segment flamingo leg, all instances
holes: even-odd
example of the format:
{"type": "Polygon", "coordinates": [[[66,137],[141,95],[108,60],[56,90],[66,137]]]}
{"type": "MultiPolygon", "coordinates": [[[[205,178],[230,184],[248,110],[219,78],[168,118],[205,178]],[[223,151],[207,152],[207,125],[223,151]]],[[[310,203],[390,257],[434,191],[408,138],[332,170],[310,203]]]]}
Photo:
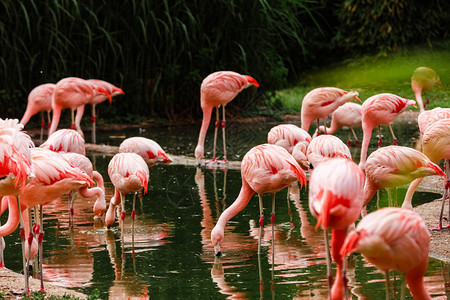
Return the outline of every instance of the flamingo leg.
{"type": "Polygon", "coordinates": [[[40,223],[38,239],[39,251],[39,267],[41,286],[41,291],[44,291],[43,268],[43,264],[42,266],[43,260],[43,238],[44,234],[43,227],[43,209],[41,205],[39,205],[39,223],[40,223]]]}
{"type": "Polygon", "coordinates": [[[274,259],[275,254],[274,237],[274,233],[275,213],[275,193],[272,193],[272,211],[271,215],[272,235],[272,270],[271,275],[272,273],[271,284],[271,289],[273,297],[274,295],[274,288],[275,284],[274,277],[274,263],[275,257],[274,259]]]}
{"type": "Polygon", "coordinates": [[[40,139],[40,143],[44,142],[43,141],[44,130],[45,124],[45,119],[44,112],[42,111],[40,112],[41,118],[40,139]]]}
{"type": "Polygon", "coordinates": [[[397,145],[397,139],[395,135],[391,126],[392,125],[388,125],[392,136],[393,138],[393,145],[397,145]]]}
{"type": "Polygon", "coordinates": [[[223,115],[222,123],[221,126],[222,126],[223,142],[224,156],[224,160],[220,162],[227,163],[226,143],[225,126],[226,128],[225,107],[226,106],[223,106],[223,111],[222,109],[223,115]]]}
{"type": "Polygon", "coordinates": [[[121,204],[121,224],[122,222],[121,226],[122,227],[121,229],[122,237],[123,239],[124,231],[124,224],[125,214],[124,197],[123,193],[120,192],[121,204]]]}
{"type": "Polygon", "coordinates": [[[134,227],[135,211],[135,204],[136,194],[138,193],[134,193],[133,198],[132,211],[131,215],[132,223],[132,227],[134,233],[134,227]]]}
{"type": "Polygon", "coordinates": [[[214,163],[216,160],[216,150],[217,138],[219,123],[219,108],[217,105],[216,110],[216,114],[215,131],[214,135],[213,150],[213,158],[210,162],[214,163]]]}
{"type": "Polygon", "coordinates": [[[391,190],[390,188],[386,188],[388,195],[388,204],[391,208],[393,206],[392,195],[391,190]]]}
{"type": "Polygon", "coordinates": [[[29,287],[29,276],[30,276],[29,272],[31,256],[31,251],[33,239],[34,238],[33,233],[31,222],[32,218],[31,212],[31,208],[28,209],[29,230],[29,234],[27,239],[28,245],[28,256],[26,260],[26,273],[27,275],[25,283],[26,287],[27,295],[29,291],[28,285],[29,287]]]}
{"type": "MultiPolygon", "coordinates": [[[[437,227],[431,229],[434,230],[439,230],[443,228],[442,225],[443,214],[444,210],[445,204],[446,199],[449,194],[450,184],[450,182],[448,178],[450,172],[449,169],[449,160],[446,159],[445,162],[445,167],[446,177],[447,179],[444,184],[444,189],[443,193],[441,210],[439,219],[439,223],[437,227]]],[[[450,228],[450,224],[448,224],[446,228],[450,228]]],[[[449,202],[449,208],[450,206],[450,200],[449,202]]],[[[450,213],[449,211],[449,215],[450,217],[450,213]]]]}
{"type": "Polygon", "coordinates": [[[320,129],[320,121],[321,120],[317,119],[317,136],[319,136],[321,134],[320,129]]]}
{"type": "Polygon", "coordinates": [[[378,143],[378,148],[380,148],[382,144],[382,141],[381,128],[382,127],[378,126],[378,134],[379,138],[378,143]]]}
{"type": "Polygon", "coordinates": [[[358,147],[359,145],[359,140],[356,134],[356,133],[353,128],[350,128],[350,130],[352,133],[355,139],[355,146],[358,147]]]}
{"type": "Polygon", "coordinates": [[[70,129],[75,129],[75,114],[74,110],[71,109],[71,122],[70,129]]]}
{"type": "Polygon", "coordinates": [[[389,271],[385,271],[385,275],[386,279],[385,281],[386,291],[386,300],[390,300],[390,282],[389,271]]]}
{"type": "Polygon", "coordinates": [[[91,112],[92,130],[92,143],[95,144],[96,144],[96,115],[95,104],[92,104],[91,108],[91,112]]]}
{"type": "Polygon", "coordinates": [[[328,288],[328,292],[330,296],[330,299],[332,299],[331,291],[331,287],[333,282],[333,279],[331,267],[331,258],[329,242],[328,234],[327,230],[324,229],[324,233],[325,247],[326,252],[327,272],[327,278],[328,288]]]}
{"type": "Polygon", "coordinates": [[[347,146],[350,148],[351,146],[351,133],[349,129],[348,134],[347,146]]]}
{"type": "Polygon", "coordinates": [[[23,271],[25,280],[25,291],[28,295],[29,292],[28,279],[28,270],[26,266],[25,247],[25,235],[24,224],[20,203],[20,196],[18,196],[17,199],[19,211],[19,220],[20,236],[22,248],[23,271]]]}
{"type": "Polygon", "coordinates": [[[259,234],[258,249],[258,254],[262,253],[261,252],[261,243],[263,230],[264,220],[263,208],[262,195],[260,194],[258,194],[259,198],[260,216],[259,222],[260,228],[259,234]]]}

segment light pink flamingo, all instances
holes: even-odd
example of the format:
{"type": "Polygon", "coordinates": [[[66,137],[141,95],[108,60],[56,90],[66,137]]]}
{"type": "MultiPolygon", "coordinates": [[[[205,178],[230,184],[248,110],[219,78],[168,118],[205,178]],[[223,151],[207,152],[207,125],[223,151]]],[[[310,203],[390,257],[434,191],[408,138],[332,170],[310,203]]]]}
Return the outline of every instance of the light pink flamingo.
{"type": "Polygon", "coordinates": [[[282,124],[272,127],[268,134],[268,143],[277,145],[282,147],[286,149],[296,160],[302,168],[304,170],[308,170],[309,166],[306,155],[306,150],[310,143],[312,139],[308,132],[304,130],[293,124],[282,124]]]}
{"type": "MultiPolygon", "coordinates": [[[[423,136],[422,141],[423,152],[431,161],[436,163],[442,159],[445,159],[446,179],[443,192],[442,205],[438,227],[434,229],[442,229],[442,220],[445,201],[449,193],[450,183],[449,179],[450,175],[450,119],[441,119],[430,125],[426,130],[423,136]]],[[[406,208],[412,208],[411,201],[415,190],[423,178],[418,178],[413,181],[408,189],[403,205],[406,208]]],[[[450,224],[446,226],[449,228],[450,224]]]]}
{"type": "MultiPolygon", "coordinates": [[[[91,110],[92,132],[92,143],[96,144],[96,116],[97,118],[96,109],[96,105],[108,99],[111,105],[112,101],[112,97],[122,94],[124,94],[123,90],[106,81],[97,79],[89,79],[88,81],[94,85],[103,89],[108,92],[106,94],[100,93],[89,99],[87,104],[91,104],[91,110]]],[[[77,112],[75,118],[75,128],[81,128],[81,125],[80,125],[83,114],[84,113],[85,105],[77,107],[77,112]]]]}
{"type": "Polygon", "coordinates": [[[352,158],[350,150],[347,145],[342,142],[338,137],[331,135],[321,135],[312,139],[312,140],[307,150],[307,157],[310,164],[314,168],[319,164],[325,159],[330,158],[335,158],[339,157],[349,159],[351,160],[352,158]]]}
{"type": "Polygon", "coordinates": [[[375,95],[367,99],[362,105],[362,117],[363,139],[361,150],[360,166],[364,172],[365,168],[365,163],[367,158],[367,154],[373,128],[378,126],[379,136],[378,144],[380,148],[382,142],[380,125],[388,125],[393,137],[393,144],[397,145],[397,140],[390,124],[395,118],[411,106],[415,106],[415,101],[403,98],[393,94],[384,93],[375,95]]]}
{"type": "MultiPolygon", "coordinates": [[[[149,176],[149,169],[143,158],[137,154],[133,153],[117,153],[111,160],[108,166],[108,174],[115,188],[115,192],[110,202],[105,219],[105,224],[108,229],[112,226],[115,220],[115,207],[121,203],[121,221],[123,222],[125,217],[125,212],[124,203],[126,194],[131,192],[134,193],[133,202],[133,208],[131,216],[134,225],[135,209],[135,197],[136,193],[143,189],[147,192],[149,176]]],[[[123,229],[123,224],[122,225],[122,231],[123,229]]]]}
{"type": "Polygon", "coordinates": [[[72,129],[60,129],[55,132],[50,136],[48,138],[40,147],[41,148],[50,150],[56,152],[73,153],[77,153],[85,156],[85,143],[84,139],[81,134],[76,131],[72,129]]]}
{"type": "Polygon", "coordinates": [[[76,129],[82,136],[83,134],[81,127],[75,128],[74,111],[79,107],[89,103],[92,99],[98,95],[103,94],[109,98],[112,96],[103,88],[93,84],[86,80],[75,77],[69,77],[60,80],[56,85],[52,102],[53,116],[51,126],[49,131],[49,135],[53,134],[57,129],[62,110],[66,108],[70,108],[72,118],[71,129],[76,129]]]}
{"type": "Polygon", "coordinates": [[[204,152],[204,144],[205,138],[211,117],[212,109],[216,107],[216,116],[213,153],[213,157],[212,162],[216,162],[216,149],[217,131],[220,124],[219,117],[219,107],[223,106],[223,117],[221,125],[223,134],[224,156],[224,162],[227,162],[225,132],[225,127],[226,123],[225,116],[225,106],[231,101],[244,89],[252,85],[259,87],[258,82],[253,78],[247,75],[243,75],[230,71],[220,71],[211,74],[206,77],[201,84],[200,96],[200,102],[203,113],[203,117],[197,145],[195,149],[195,156],[198,161],[203,158],[204,152]]]}
{"type": "Polygon", "coordinates": [[[387,298],[389,298],[390,289],[389,286],[389,270],[396,270],[406,275],[406,281],[412,296],[415,299],[431,299],[429,294],[424,285],[424,274],[428,265],[428,260],[430,240],[430,234],[424,222],[420,216],[411,210],[400,208],[385,207],[369,214],[360,221],[355,230],[348,234],[340,253],[343,256],[353,252],[360,252],[368,261],[376,266],[386,274],[386,288],[387,298]]]}
{"type": "Polygon", "coordinates": [[[32,116],[40,112],[41,114],[41,132],[40,139],[43,140],[43,134],[45,123],[44,112],[47,112],[48,120],[48,126],[50,126],[51,120],[50,113],[52,109],[52,101],[54,90],[57,84],[49,83],[45,83],[47,84],[42,84],[36,87],[29,93],[28,97],[28,101],[26,110],[20,122],[24,126],[26,125],[32,116]]]}
{"type": "Polygon", "coordinates": [[[411,86],[416,98],[417,103],[421,112],[425,111],[426,104],[428,104],[428,98],[426,103],[424,105],[422,98],[422,91],[426,91],[431,90],[434,86],[436,84],[440,85],[441,83],[440,79],[436,72],[430,68],[426,67],[420,67],[415,70],[411,79],[411,86]]]}
{"type": "Polygon", "coordinates": [[[419,114],[418,119],[418,124],[420,132],[423,135],[428,127],[432,124],[433,124],[439,120],[444,119],[450,119],[450,108],[442,108],[438,107],[431,110],[424,111],[419,114]]]}
{"type": "Polygon", "coordinates": [[[172,161],[168,155],[161,147],[158,143],[150,139],[142,137],[132,137],[126,139],[120,144],[119,149],[119,153],[135,153],[139,155],[144,159],[147,164],[149,168],[158,163],[171,163],[172,161]]]}
{"type": "MultiPolygon", "coordinates": [[[[317,120],[319,128],[319,119],[325,119],[340,106],[350,101],[355,100],[361,101],[358,97],[358,92],[354,91],[349,92],[335,87],[323,87],[321,88],[317,88],[307,93],[303,99],[301,109],[301,128],[308,132],[311,124],[314,120],[317,120]]],[[[326,125],[325,120],[323,125],[326,125]]]]}
{"type": "Polygon", "coordinates": [[[363,215],[366,214],[366,206],[371,200],[374,195],[379,189],[386,188],[388,191],[389,203],[391,203],[391,198],[390,189],[399,186],[409,183],[417,178],[434,175],[445,176],[442,170],[424,154],[410,147],[396,146],[386,146],[378,149],[370,154],[366,163],[366,177],[363,215]]]}
{"type": "MultiPolygon", "coordinates": [[[[255,192],[259,195],[260,218],[259,223],[261,228],[264,222],[262,194],[267,193],[272,193],[272,214],[271,218],[272,228],[272,234],[274,233],[273,228],[275,217],[275,193],[280,190],[298,180],[301,185],[306,184],[306,178],[303,171],[293,157],[283,148],[276,145],[264,144],[252,148],[247,153],[242,160],[241,169],[242,185],[241,190],[237,198],[232,205],[227,208],[221,215],[211,233],[211,241],[215,248],[216,257],[221,255],[220,246],[224,239],[224,230],[226,223],[246,206],[255,192]]],[[[258,253],[260,253],[262,229],[260,231],[260,238],[258,244],[258,253]]]]}
{"type": "Polygon", "coordinates": [[[351,132],[355,139],[355,145],[358,146],[359,142],[358,138],[353,128],[359,128],[362,124],[362,107],[359,103],[348,102],[338,107],[332,114],[331,122],[330,127],[326,127],[320,126],[315,132],[313,136],[315,137],[318,132],[323,132],[327,134],[334,134],[339,129],[346,126],[349,130],[347,144],[350,148],[351,144],[351,136],[350,138],[351,132]]]}
{"type": "MultiPolygon", "coordinates": [[[[345,272],[343,268],[343,258],[339,253],[345,238],[348,227],[352,225],[358,218],[363,206],[364,184],[364,174],[360,169],[356,163],[351,160],[343,158],[334,158],[325,160],[312,170],[309,182],[309,207],[312,214],[317,220],[316,229],[320,226],[324,229],[325,247],[328,251],[328,236],[327,229],[332,228],[332,245],[331,249],[333,258],[337,265],[337,272],[336,279],[330,291],[330,299],[344,299],[344,295],[346,290],[344,282],[345,272]]],[[[327,250],[327,258],[328,282],[330,288],[332,280],[330,255],[327,250]]]]}
{"type": "MultiPolygon", "coordinates": [[[[58,153],[49,150],[38,148],[33,148],[31,155],[33,168],[36,176],[26,184],[24,189],[20,192],[20,210],[30,209],[36,206],[42,206],[58,198],[74,189],[87,189],[93,182],[86,173],[79,169],[74,167],[58,153]]],[[[10,212],[9,216],[13,218],[10,222],[9,217],[6,224],[0,227],[0,236],[4,236],[14,231],[17,227],[17,221],[23,215],[19,211],[19,206],[16,206],[16,211],[10,212]]],[[[41,256],[42,254],[42,241],[43,237],[42,214],[39,218],[41,224],[37,230],[38,234],[39,250],[41,256]]],[[[25,266],[25,289],[28,293],[28,266],[25,266]]],[[[25,235],[21,233],[21,238],[23,245],[23,251],[25,254],[25,235]]],[[[33,237],[31,234],[27,239],[30,246],[33,237]]],[[[43,289],[43,283],[41,280],[41,289],[43,289]]],[[[38,260],[42,263],[42,257],[38,260]]],[[[21,222],[21,228],[23,228],[23,223],[21,222]]]]}

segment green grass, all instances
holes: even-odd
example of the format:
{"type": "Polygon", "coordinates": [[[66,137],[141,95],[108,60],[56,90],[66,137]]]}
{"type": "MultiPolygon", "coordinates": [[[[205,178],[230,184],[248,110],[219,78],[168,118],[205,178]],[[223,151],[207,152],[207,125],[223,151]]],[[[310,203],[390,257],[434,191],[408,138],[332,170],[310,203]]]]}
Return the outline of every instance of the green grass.
{"type": "Polygon", "coordinates": [[[421,66],[426,66],[435,70],[441,78],[442,84],[423,94],[423,99],[430,98],[429,108],[439,107],[450,107],[450,51],[445,49],[445,45],[441,45],[440,49],[430,49],[416,48],[405,53],[392,55],[387,57],[365,57],[343,61],[331,66],[314,71],[304,76],[300,83],[296,86],[291,88],[277,91],[276,96],[284,105],[299,112],[301,107],[301,101],[308,91],[318,87],[333,86],[348,90],[354,90],[358,91],[362,100],[379,93],[393,93],[406,98],[415,99],[410,83],[410,79],[414,70],[421,66]]]}

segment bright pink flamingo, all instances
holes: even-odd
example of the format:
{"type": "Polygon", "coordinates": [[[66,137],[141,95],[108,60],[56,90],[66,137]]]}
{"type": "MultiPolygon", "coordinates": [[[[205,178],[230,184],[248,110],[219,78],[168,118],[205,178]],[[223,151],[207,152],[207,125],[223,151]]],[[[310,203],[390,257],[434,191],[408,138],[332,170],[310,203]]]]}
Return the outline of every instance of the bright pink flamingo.
{"type": "Polygon", "coordinates": [[[412,148],[400,146],[386,146],[378,149],[371,153],[366,162],[366,175],[363,216],[366,214],[365,206],[369,203],[374,195],[379,189],[386,188],[388,191],[389,203],[391,203],[391,198],[390,189],[399,186],[409,183],[417,178],[435,175],[445,176],[442,170],[424,154],[412,148]]]}
{"type": "Polygon", "coordinates": [[[204,144],[205,138],[211,117],[212,109],[216,107],[216,116],[213,153],[213,157],[212,162],[216,162],[216,147],[217,133],[220,122],[219,119],[219,107],[223,106],[223,118],[221,126],[222,126],[224,151],[224,162],[227,162],[225,132],[225,106],[231,101],[244,89],[252,85],[259,87],[258,82],[253,78],[247,75],[243,75],[230,71],[220,71],[208,75],[203,81],[201,85],[200,98],[200,102],[203,113],[203,118],[198,140],[198,143],[195,149],[195,157],[199,160],[204,156],[204,144]]]}
{"type": "Polygon", "coordinates": [[[400,208],[385,207],[369,214],[360,221],[355,230],[348,234],[340,253],[343,256],[353,252],[359,252],[371,263],[375,265],[386,274],[386,288],[387,298],[389,298],[390,289],[389,286],[389,270],[396,270],[406,275],[406,281],[412,296],[415,299],[432,299],[425,288],[423,277],[428,265],[428,259],[430,240],[430,234],[424,222],[420,216],[411,210],[400,208]]]}
{"type": "MultiPolygon", "coordinates": [[[[442,221],[444,205],[450,188],[450,183],[449,179],[450,175],[450,165],[449,161],[450,157],[450,119],[441,119],[428,127],[423,135],[422,142],[423,152],[431,161],[436,163],[442,159],[445,159],[446,180],[444,186],[442,206],[438,227],[434,229],[442,229],[442,221]]],[[[423,178],[418,178],[413,181],[408,189],[403,206],[406,208],[412,208],[411,201],[415,190],[423,178]]],[[[450,228],[449,224],[446,228],[450,228]]]]}
{"type": "Polygon", "coordinates": [[[52,83],[45,83],[47,84],[42,84],[36,87],[29,93],[28,98],[28,102],[26,110],[20,122],[24,126],[26,125],[31,117],[39,112],[41,113],[41,133],[40,138],[42,142],[43,139],[43,134],[45,123],[44,112],[47,112],[48,120],[49,127],[51,122],[50,112],[52,109],[52,101],[53,95],[56,85],[52,83]]]}
{"type": "MultiPolygon", "coordinates": [[[[20,208],[22,211],[27,208],[30,209],[36,206],[42,206],[58,198],[74,189],[86,189],[93,183],[87,174],[79,169],[74,167],[58,153],[48,150],[35,147],[32,151],[32,163],[35,174],[35,178],[28,182],[20,194],[20,208]]],[[[16,211],[10,212],[11,221],[9,218],[6,224],[0,227],[0,236],[4,236],[14,231],[17,227],[17,220],[23,215],[18,212],[19,207],[16,205],[16,211]]],[[[39,250],[41,256],[42,254],[42,241],[43,237],[42,214],[42,209],[40,209],[40,214],[39,218],[41,225],[33,231],[38,233],[39,250]]],[[[25,277],[25,289],[28,293],[28,264],[24,267],[25,277]]],[[[21,232],[21,238],[23,245],[24,254],[25,252],[25,234],[21,232]]],[[[27,239],[30,246],[33,237],[31,233],[27,239]]],[[[43,283],[41,280],[41,289],[43,289],[43,283]]],[[[38,261],[42,262],[42,255],[38,261]]],[[[23,222],[21,222],[21,228],[23,228],[23,222]]],[[[10,210],[12,209],[10,204],[10,210]]]]}
{"type": "Polygon", "coordinates": [[[427,91],[433,88],[435,84],[441,84],[440,78],[435,71],[430,68],[426,67],[420,67],[415,70],[411,79],[411,86],[416,98],[417,103],[419,106],[420,112],[423,112],[425,107],[428,103],[428,98],[426,103],[423,103],[422,96],[422,91],[427,91]]]}
{"type": "Polygon", "coordinates": [[[51,126],[49,131],[49,135],[53,134],[57,129],[62,110],[66,108],[70,108],[72,118],[71,129],[76,129],[82,136],[83,134],[81,128],[75,128],[74,111],[79,107],[89,103],[92,99],[98,95],[103,94],[109,98],[112,96],[103,88],[93,84],[86,80],[75,77],[69,77],[60,80],[56,85],[52,102],[53,116],[51,126]]]}
{"type": "Polygon", "coordinates": [[[352,132],[355,139],[355,145],[358,146],[359,145],[359,141],[354,129],[362,126],[362,106],[359,104],[351,102],[347,102],[341,106],[336,109],[332,114],[331,124],[330,127],[326,127],[320,126],[319,130],[316,129],[314,136],[316,136],[318,132],[324,132],[327,134],[334,134],[339,128],[346,127],[349,129],[347,145],[350,147],[351,145],[351,140],[350,136],[352,132]]]}
{"type": "Polygon", "coordinates": [[[56,152],[61,152],[70,153],[68,152],[77,153],[85,156],[85,143],[84,139],[81,134],[76,131],[72,129],[60,129],[53,133],[40,147],[41,148],[50,150],[56,152]]]}
{"type": "MultiPolygon", "coordinates": [[[[115,220],[115,207],[121,203],[121,221],[123,222],[125,217],[124,199],[126,194],[131,192],[134,193],[133,202],[133,208],[131,216],[134,225],[135,209],[135,197],[136,193],[143,189],[146,193],[147,191],[149,176],[149,170],[147,165],[143,158],[137,154],[133,153],[117,153],[111,160],[108,166],[108,174],[115,188],[115,192],[114,195],[110,201],[110,205],[108,208],[105,219],[105,224],[108,229],[112,226],[115,220]]],[[[122,225],[122,231],[123,229],[123,224],[122,225]]]]}
{"type": "Polygon", "coordinates": [[[152,167],[155,163],[171,163],[172,161],[168,155],[161,147],[158,143],[150,139],[142,137],[133,137],[125,139],[120,145],[119,148],[119,153],[135,153],[139,155],[144,159],[148,166],[148,167],[152,167]]]}
{"type": "Polygon", "coordinates": [[[350,150],[347,145],[342,142],[338,137],[331,135],[321,135],[312,139],[312,140],[307,150],[307,157],[310,164],[314,168],[319,164],[325,159],[330,158],[335,158],[339,157],[348,159],[352,159],[351,155],[350,150]]]}
{"type": "MultiPolygon", "coordinates": [[[[337,265],[337,272],[336,279],[330,291],[330,299],[344,299],[344,294],[346,293],[344,281],[345,273],[343,269],[343,258],[339,253],[347,232],[347,228],[355,222],[359,216],[363,205],[364,185],[364,174],[360,169],[356,163],[351,160],[343,158],[326,159],[312,171],[309,181],[309,207],[312,215],[316,217],[318,221],[315,228],[321,226],[324,231],[325,245],[328,250],[328,236],[327,229],[332,228],[332,256],[337,265]]],[[[330,257],[327,250],[327,259],[328,281],[330,287],[332,279],[330,257]]]]}
{"type": "MultiPolygon", "coordinates": [[[[96,115],[97,117],[96,110],[96,105],[108,99],[111,105],[112,101],[112,97],[122,94],[124,94],[123,90],[106,81],[97,79],[89,79],[88,81],[94,85],[103,89],[108,92],[106,94],[100,93],[89,99],[89,102],[86,104],[91,104],[91,110],[92,132],[92,143],[96,144],[96,115]]],[[[78,107],[75,119],[75,128],[81,128],[81,121],[84,111],[85,105],[83,105],[78,107]]]]}
{"type": "Polygon", "coordinates": [[[384,93],[375,95],[367,99],[362,105],[362,117],[363,139],[361,150],[360,166],[364,172],[365,168],[365,164],[369,145],[373,128],[378,126],[379,136],[378,144],[380,148],[382,142],[380,125],[388,125],[393,137],[393,144],[397,145],[397,140],[390,124],[393,120],[395,118],[411,106],[415,106],[415,101],[403,98],[393,94],[384,93]]]}
{"type": "Polygon", "coordinates": [[[255,192],[259,195],[260,218],[259,222],[260,226],[260,238],[258,242],[258,254],[260,252],[262,232],[261,228],[264,223],[264,219],[262,198],[262,194],[267,193],[272,193],[272,214],[271,218],[272,228],[272,234],[274,233],[275,209],[275,193],[280,190],[298,180],[301,185],[306,184],[306,178],[304,173],[293,157],[283,148],[276,145],[264,144],[254,147],[248,151],[242,160],[241,169],[242,185],[241,190],[237,198],[232,205],[227,208],[221,215],[211,233],[211,241],[215,248],[216,257],[221,255],[220,248],[224,238],[224,230],[226,223],[246,206],[255,192]]]}
{"type": "MultiPolygon", "coordinates": [[[[311,123],[315,120],[317,120],[319,128],[319,119],[325,119],[340,106],[350,101],[355,100],[361,101],[358,97],[358,92],[354,91],[349,92],[335,87],[324,87],[320,88],[317,88],[307,93],[303,99],[301,109],[301,128],[308,132],[311,123]]],[[[326,127],[326,123],[324,120],[324,124],[326,127]]]]}
{"type": "Polygon", "coordinates": [[[312,139],[308,132],[304,130],[293,124],[282,124],[272,127],[268,134],[268,143],[277,145],[282,147],[286,149],[296,160],[302,168],[304,170],[308,170],[309,166],[306,155],[306,150],[310,143],[312,139]]]}

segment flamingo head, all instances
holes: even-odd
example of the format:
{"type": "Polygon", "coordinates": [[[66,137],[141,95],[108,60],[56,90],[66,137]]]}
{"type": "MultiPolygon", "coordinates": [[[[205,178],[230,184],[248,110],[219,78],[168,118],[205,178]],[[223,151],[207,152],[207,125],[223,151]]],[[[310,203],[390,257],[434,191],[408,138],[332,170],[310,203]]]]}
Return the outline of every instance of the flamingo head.
{"type": "Polygon", "coordinates": [[[244,75],[248,82],[248,83],[257,87],[259,87],[259,83],[252,77],[247,75],[244,75]]]}
{"type": "Polygon", "coordinates": [[[120,88],[116,87],[114,87],[112,91],[111,95],[114,96],[121,94],[124,95],[124,91],[120,88]]]}
{"type": "Polygon", "coordinates": [[[224,238],[224,229],[216,225],[211,232],[211,241],[214,247],[214,251],[216,256],[221,256],[220,245],[223,242],[224,238]]]}
{"type": "Polygon", "coordinates": [[[101,94],[105,94],[107,96],[110,103],[111,105],[112,101],[111,94],[105,89],[101,87],[97,86],[95,86],[95,90],[99,93],[101,94]]]}

